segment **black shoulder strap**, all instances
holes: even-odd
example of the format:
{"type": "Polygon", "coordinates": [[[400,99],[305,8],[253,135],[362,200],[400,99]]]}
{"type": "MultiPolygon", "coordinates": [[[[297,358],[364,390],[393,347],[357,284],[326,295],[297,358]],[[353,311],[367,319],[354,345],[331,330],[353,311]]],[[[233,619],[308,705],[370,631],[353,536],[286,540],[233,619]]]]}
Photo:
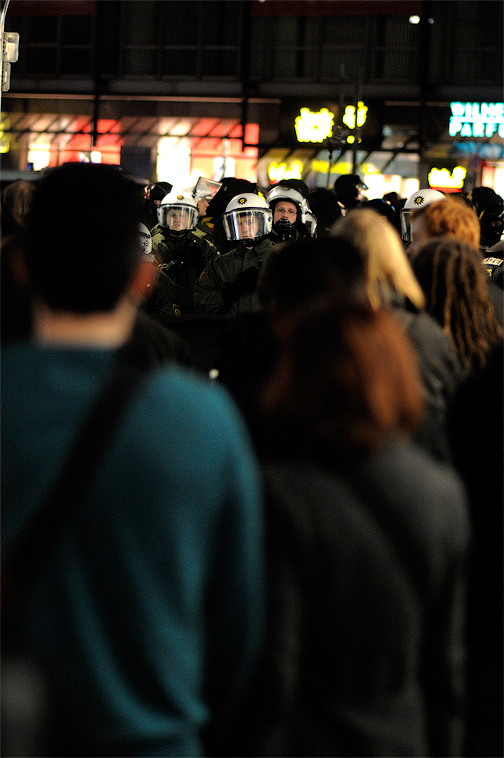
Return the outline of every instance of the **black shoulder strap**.
{"type": "Polygon", "coordinates": [[[41,505],[25,525],[14,545],[2,555],[2,593],[7,589],[9,597],[14,589],[16,594],[21,594],[46,556],[50,554],[52,548],[84,500],[117,426],[130,402],[132,396],[145,376],[145,372],[117,358],[113,371],[92,405],[63,462],[62,467],[41,505]]]}

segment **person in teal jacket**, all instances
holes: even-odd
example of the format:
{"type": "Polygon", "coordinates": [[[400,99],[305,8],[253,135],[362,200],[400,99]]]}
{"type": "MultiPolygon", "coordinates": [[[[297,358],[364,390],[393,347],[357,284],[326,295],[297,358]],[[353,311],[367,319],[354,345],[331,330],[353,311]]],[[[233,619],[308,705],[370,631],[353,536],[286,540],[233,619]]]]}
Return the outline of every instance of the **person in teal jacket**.
{"type": "MultiPolygon", "coordinates": [[[[23,618],[18,645],[39,664],[54,694],[52,708],[59,739],[50,751],[29,754],[60,756],[201,756],[211,738],[218,751],[218,734],[225,730],[251,676],[261,642],[263,606],[262,507],[258,469],[244,424],[226,391],[172,364],[152,372],[138,390],[117,427],[83,505],[73,512],[43,564],[34,568],[33,581],[23,601],[23,618]]],[[[114,167],[97,164],[66,164],[47,174],[36,193],[26,247],[26,261],[34,307],[33,339],[4,346],[2,357],[2,443],[3,504],[2,561],[8,557],[21,529],[42,502],[90,405],[112,370],[116,354],[132,331],[138,300],[131,292],[139,271],[135,187],[114,167]],[[104,262],[101,241],[114,218],[119,230],[104,262]],[[70,251],[66,240],[76,223],[80,231],[70,251]]],[[[9,608],[2,603],[2,624],[8,621],[9,608]]]]}
{"type": "Polygon", "coordinates": [[[271,210],[263,198],[253,193],[244,193],[237,196],[229,203],[223,216],[223,223],[227,238],[238,242],[237,246],[229,252],[211,260],[199,277],[194,288],[194,300],[197,314],[208,316],[233,316],[241,313],[262,310],[256,287],[261,265],[274,244],[268,236],[271,231],[272,217],[271,210]]]}

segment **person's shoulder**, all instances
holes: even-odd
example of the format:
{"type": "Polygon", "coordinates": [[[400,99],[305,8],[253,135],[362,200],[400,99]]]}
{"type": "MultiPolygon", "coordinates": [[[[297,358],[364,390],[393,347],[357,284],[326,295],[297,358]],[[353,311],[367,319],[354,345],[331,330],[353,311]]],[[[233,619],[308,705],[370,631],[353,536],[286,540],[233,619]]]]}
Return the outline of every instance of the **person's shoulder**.
{"type": "Polygon", "coordinates": [[[411,517],[428,528],[449,532],[457,525],[460,535],[467,537],[468,517],[466,493],[462,481],[452,465],[434,459],[423,447],[404,437],[397,437],[390,440],[371,456],[363,466],[359,475],[368,476],[374,481],[382,493],[387,493],[395,503],[403,501],[405,511],[411,517]]]}
{"type": "Polygon", "coordinates": [[[260,251],[260,252],[264,252],[267,251],[276,246],[275,242],[268,236],[265,239],[260,242],[256,249],[260,251]]]}
{"type": "Polygon", "coordinates": [[[416,348],[424,350],[428,352],[435,349],[436,353],[440,352],[451,357],[453,352],[449,338],[440,325],[431,315],[424,311],[418,310],[412,311],[402,308],[398,308],[393,311],[396,317],[405,329],[416,348]]]}
{"type": "Polygon", "coordinates": [[[157,407],[157,415],[161,423],[166,423],[173,428],[176,425],[193,425],[203,433],[213,434],[220,429],[223,435],[226,428],[242,427],[242,422],[236,407],[227,390],[191,368],[172,363],[153,371],[146,386],[143,400],[151,409],[153,413],[157,407]]]}

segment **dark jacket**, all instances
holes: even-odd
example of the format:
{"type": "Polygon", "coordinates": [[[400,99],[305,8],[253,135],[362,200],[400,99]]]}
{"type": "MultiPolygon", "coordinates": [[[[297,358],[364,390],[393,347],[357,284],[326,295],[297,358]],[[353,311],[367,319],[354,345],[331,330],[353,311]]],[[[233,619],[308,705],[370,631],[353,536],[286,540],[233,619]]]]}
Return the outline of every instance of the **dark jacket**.
{"type": "Polygon", "coordinates": [[[144,310],[164,322],[171,317],[194,314],[193,290],[195,282],[209,261],[220,254],[210,232],[198,227],[178,239],[170,236],[162,226],[158,225],[152,231],[153,252],[159,262],[160,274],[153,292],[144,306],[144,310]]]}
{"type": "Polygon", "coordinates": [[[458,756],[462,754],[463,652],[463,600],[469,533],[468,512],[461,483],[450,468],[437,464],[418,447],[404,440],[394,440],[364,460],[347,462],[340,470],[320,461],[279,455],[263,460],[266,499],[268,588],[268,636],[260,669],[229,754],[255,756],[336,756],[353,757],[458,756]]]}
{"type": "Polygon", "coordinates": [[[253,248],[247,248],[240,242],[232,251],[211,260],[200,276],[194,287],[194,300],[197,314],[211,316],[233,316],[239,313],[261,310],[262,306],[258,297],[256,287],[258,273],[264,258],[274,246],[269,238],[266,238],[253,248]],[[241,274],[244,287],[237,286],[235,296],[223,297],[224,286],[234,284],[241,274]]]}

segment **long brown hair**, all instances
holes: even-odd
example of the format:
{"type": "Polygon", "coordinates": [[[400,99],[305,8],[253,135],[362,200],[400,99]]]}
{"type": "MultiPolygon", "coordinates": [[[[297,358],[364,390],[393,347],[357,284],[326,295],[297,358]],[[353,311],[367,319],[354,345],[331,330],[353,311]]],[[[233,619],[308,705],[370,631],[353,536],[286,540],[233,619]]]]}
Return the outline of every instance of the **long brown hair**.
{"type": "Polygon", "coordinates": [[[502,330],[498,323],[488,289],[488,279],[478,250],[466,242],[450,237],[440,237],[424,245],[413,259],[413,268],[426,297],[426,310],[437,320],[451,340],[454,348],[463,366],[469,366],[474,358],[479,365],[484,365],[489,352],[502,341],[502,330]]]}
{"type": "Polygon", "coordinates": [[[339,453],[370,452],[391,435],[399,433],[411,434],[416,429],[422,414],[422,402],[415,355],[409,342],[395,318],[383,309],[375,311],[369,306],[325,302],[283,321],[280,354],[276,369],[263,389],[261,403],[273,426],[309,448],[339,453]]]}

